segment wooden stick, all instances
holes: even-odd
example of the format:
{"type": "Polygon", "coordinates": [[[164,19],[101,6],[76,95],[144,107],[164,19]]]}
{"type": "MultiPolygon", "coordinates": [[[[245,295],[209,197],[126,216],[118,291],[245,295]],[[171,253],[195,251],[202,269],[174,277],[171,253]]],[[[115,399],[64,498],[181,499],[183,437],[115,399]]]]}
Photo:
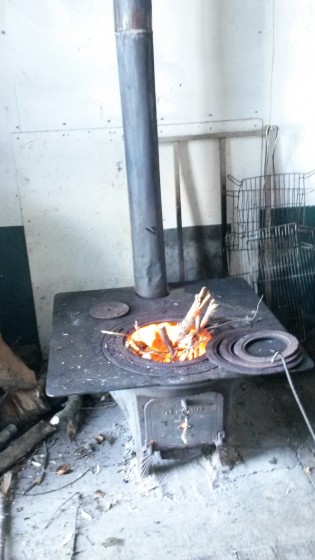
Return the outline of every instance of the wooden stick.
{"type": "Polygon", "coordinates": [[[7,470],[16,463],[35,447],[35,446],[49,435],[55,431],[55,428],[46,422],[41,420],[21,436],[12,442],[4,451],[0,452],[0,473],[1,473],[7,470]]]}
{"type": "Polygon", "coordinates": [[[206,287],[203,287],[199,293],[198,295],[197,293],[197,297],[199,301],[200,302],[201,302],[207,294],[206,287]]]}
{"type": "Polygon", "coordinates": [[[142,353],[146,351],[148,347],[147,346],[146,344],[141,341],[137,341],[130,338],[126,340],[125,346],[128,348],[132,348],[138,355],[142,355],[142,353]]]}
{"type": "Polygon", "coordinates": [[[46,524],[44,528],[45,529],[47,529],[49,526],[59,513],[69,501],[70,501],[76,496],[80,493],[78,492],[76,492],[72,495],[60,505],[54,513],[50,518],[46,524]]]}
{"type": "Polygon", "coordinates": [[[41,466],[41,470],[38,476],[35,478],[33,480],[28,487],[24,490],[23,495],[24,495],[28,492],[34,487],[40,485],[43,481],[45,476],[48,463],[48,450],[45,441],[44,442],[44,449],[43,460],[41,466]]]}
{"type": "Polygon", "coordinates": [[[78,537],[78,528],[77,530],[78,522],[78,514],[80,507],[81,497],[79,493],[78,497],[78,501],[79,501],[78,505],[76,509],[75,519],[74,528],[74,532],[72,546],[72,550],[70,558],[70,560],[74,560],[74,559],[76,555],[76,548],[78,537]]]}
{"type": "Polygon", "coordinates": [[[52,417],[49,423],[54,426],[60,423],[60,421],[64,420],[68,421],[76,416],[80,409],[82,404],[82,395],[70,395],[63,409],[61,410],[52,417]]]}
{"type": "Polygon", "coordinates": [[[213,298],[210,302],[206,311],[203,318],[202,318],[200,326],[202,330],[207,324],[209,320],[218,306],[218,305],[213,298]]]}
{"type": "Polygon", "coordinates": [[[207,294],[205,286],[200,290],[200,293],[195,296],[194,302],[188,312],[184,318],[179,324],[179,330],[178,337],[179,339],[186,335],[189,331],[192,325],[194,325],[196,318],[201,312],[203,308],[209,300],[211,296],[209,292],[207,294]]]}
{"type": "Polygon", "coordinates": [[[140,334],[139,327],[137,319],[134,323],[134,328],[138,335],[139,341],[140,339],[140,334]]]}
{"type": "Polygon", "coordinates": [[[102,329],[101,332],[102,334],[106,334],[116,336],[121,336],[123,337],[128,336],[127,333],[116,332],[114,331],[110,331],[102,329]]]}
{"type": "Polygon", "coordinates": [[[6,522],[6,515],[7,503],[6,498],[1,492],[0,497],[0,560],[5,560],[5,552],[6,532],[5,528],[6,522]]]}
{"type": "Polygon", "coordinates": [[[15,424],[8,424],[4,429],[0,431],[0,450],[3,449],[10,439],[11,439],[17,434],[18,430],[15,424]]]}
{"type": "Polygon", "coordinates": [[[0,502],[0,560],[5,560],[6,554],[6,542],[9,535],[7,519],[9,514],[8,501],[8,493],[11,485],[12,479],[12,471],[8,471],[3,475],[1,483],[0,502]]]}
{"type": "MultiPolygon", "coordinates": [[[[90,467],[88,469],[79,475],[73,480],[68,483],[57,488],[54,488],[46,491],[33,493],[26,495],[26,497],[30,496],[31,497],[36,496],[40,496],[48,494],[55,492],[57,492],[65,488],[66,488],[75,483],[88,473],[90,471],[90,467]]],[[[22,494],[17,494],[20,495],[22,494]]]]}
{"type": "Polygon", "coordinates": [[[80,421],[80,413],[83,400],[82,395],[70,395],[63,409],[54,415],[50,420],[50,424],[54,426],[60,423],[61,420],[67,420],[67,435],[69,440],[73,441],[77,433],[79,427],[80,421]]]}
{"type": "Polygon", "coordinates": [[[163,343],[168,349],[171,355],[173,356],[174,354],[174,348],[172,342],[169,337],[165,326],[158,325],[158,330],[163,343]]]}

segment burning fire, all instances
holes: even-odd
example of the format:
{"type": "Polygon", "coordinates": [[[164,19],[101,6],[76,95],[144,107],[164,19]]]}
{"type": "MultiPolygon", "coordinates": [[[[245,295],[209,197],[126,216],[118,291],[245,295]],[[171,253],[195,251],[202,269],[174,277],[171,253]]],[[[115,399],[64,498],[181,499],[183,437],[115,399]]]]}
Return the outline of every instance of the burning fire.
{"type": "Polygon", "coordinates": [[[204,286],[197,295],[195,295],[193,303],[182,321],[178,322],[166,321],[153,323],[139,327],[137,322],[135,322],[135,328],[133,332],[129,334],[104,330],[101,331],[102,333],[115,336],[123,336],[125,339],[125,346],[135,355],[148,360],[167,363],[189,361],[202,357],[205,353],[207,344],[212,337],[207,327],[209,326],[218,305],[204,286]]]}
{"type": "Polygon", "coordinates": [[[190,327],[183,336],[181,324],[176,322],[161,322],[159,323],[154,323],[140,327],[136,324],[133,332],[127,336],[125,343],[126,346],[132,353],[145,359],[166,363],[193,360],[205,354],[207,343],[212,337],[206,328],[199,328],[195,325],[190,327]]]}

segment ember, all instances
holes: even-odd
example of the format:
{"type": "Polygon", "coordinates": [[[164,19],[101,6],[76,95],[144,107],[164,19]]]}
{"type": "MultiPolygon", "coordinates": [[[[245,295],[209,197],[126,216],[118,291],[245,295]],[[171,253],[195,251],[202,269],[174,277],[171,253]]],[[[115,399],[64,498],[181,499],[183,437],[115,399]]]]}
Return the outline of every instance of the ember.
{"type": "Polygon", "coordinates": [[[137,323],[135,325],[135,330],[126,337],[125,345],[132,353],[145,359],[161,362],[168,362],[188,361],[196,359],[205,354],[208,341],[212,338],[206,327],[217,305],[205,288],[204,288],[195,296],[194,302],[184,319],[180,322],[168,321],[151,323],[151,324],[139,327],[137,323]],[[209,304],[203,317],[201,319],[201,313],[204,308],[207,302],[209,304]]]}

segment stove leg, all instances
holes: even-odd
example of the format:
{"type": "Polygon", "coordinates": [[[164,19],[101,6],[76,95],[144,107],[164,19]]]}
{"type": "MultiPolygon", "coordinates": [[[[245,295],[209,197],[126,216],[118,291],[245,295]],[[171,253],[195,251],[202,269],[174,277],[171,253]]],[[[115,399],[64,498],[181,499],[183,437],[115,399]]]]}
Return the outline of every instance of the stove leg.
{"type": "Polygon", "coordinates": [[[228,446],[224,438],[219,441],[215,442],[215,451],[212,456],[212,461],[215,465],[216,469],[223,473],[223,474],[229,472],[233,468],[235,464],[240,463],[241,459],[240,455],[237,449],[230,441],[228,446]]]}
{"type": "Polygon", "coordinates": [[[219,432],[216,440],[212,446],[203,448],[203,455],[209,459],[213,467],[217,474],[216,476],[220,478],[220,474],[228,472],[231,470],[232,466],[230,458],[229,448],[225,442],[225,435],[224,431],[219,432]]]}
{"type": "Polygon", "coordinates": [[[225,442],[225,431],[220,431],[222,432],[218,432],[217,439],[215,443],[216,447],[216,451],[218,458],[219,462],[219,466],[222,473],[227,472],[231,470],[231,463],[229,457],[229,449],[225,442]]]}
{"type": "Polygon", "coordinates": [[[220,469],[222,473],[225,473],[230,471],[232,467],[231,463],[229,459],[229,451],[227,446],[225,445],[220,445],[216,447],[216,452],[218,457],[219,465],[220,469]]]}

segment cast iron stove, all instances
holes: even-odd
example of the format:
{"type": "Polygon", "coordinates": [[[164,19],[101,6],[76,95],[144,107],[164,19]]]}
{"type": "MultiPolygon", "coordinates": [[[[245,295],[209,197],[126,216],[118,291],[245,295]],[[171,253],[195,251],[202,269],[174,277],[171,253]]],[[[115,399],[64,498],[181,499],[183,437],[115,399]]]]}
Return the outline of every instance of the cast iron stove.
{"type": "MultiPolygon", "coordinates": [[[[129,202],[135,287],[60,294],[55,297],[47,382],[47,393],[51,396],[63,396],[110,391],[127,416],[135,441],[140,470],[145,475],[149,469],[150,459],[156,450],[163,458],[189,454],[193,450],[200,450],[214,445],[220,450],[229,431],[231,397],[234,386],[242,376],[270,374],[283,370],[280,362],[271,365],[271,357],[276,351],[289,353],[286,359],[292,369],[303,370],[311,365],[289,336],[282,339],[274,333],[283,328],[262,302],[255,319],[251,321],[259,300],[250,287],[242,280],[227,279],[188,283],[172,287],[169,292],[167,282],[160,179],[154,67],[151,0],[114,0],[114,16],[129,202]],[[219,304],[215,320],[221,323],[204,357],[187,363],[156,364],[143,359],[138,359],[125,349],[120,337],[104,335],[103,330],[128,332],[134,329],[135,320],[141,325],[147,322],[182,320],[204,284],[219,304]],[[251,337],[254,327],[259,329],[260,335],[251,337]]],[[[176,217],[180,248],[182,244],[182,226],[179,184],[176,188],[176,217]]],[[[222,197],[222,224],[225,224],[225,202],[222,197]]],[[[185,280],[183,261],[178,279],[185,280]]],[[[221,165],[222,182],[226,176],[221,165]]]]}
{"type": "Polygon", "coordinates": [[[161,458],[183,458],[215,446],[224,457],[224,443],[228,435],[231,418],[230,412],[233,390],[238,382],[245,376],[277,373],[283,369],[281,363],[271,365],[271,357],[277,351],[286,353],[292,369],[298,372],[312,367],[311,359],[303,355],[275,317],[259,299],[245,281],[233,278],[226,278],[172,286],[168,296],[157,299],[146,299],[138,297],[133,288],[123,288],[58,294],[55,298],[47,380],[47,393],[51,396],[66,396],[74,394],[89,394],[109,391],[120,406],[128,420],[135,443],[139,467],[142,475],[149,473],[150,459],[155,452],[159,452],[161,458]],[[132,330],[135,320],[140,325],[161,320],[181,320],[202,286],[206,286],[219,305],[215,315],[216,328],[207,355],[190,362],[165,363],[161,364],[135,357],[124,347],[123,338],[101,333],[103,330],[128,333],[132,330]],[[243,341],[239,349],[240,354],[246,350],[250,363],[239,362],[239,355],[233,364],[228,353],[226,361],[219,351],[220,345],[229,347],[229,341],[234,339],[243,341]],[[268,334],[252,341],[251,333],[255,333],[257,329],[268,334]],[[284,333],[280,337],[269,334],[275,331],[284,333]],[[258,305],[258,313],[252,319],[258,305]]]}

